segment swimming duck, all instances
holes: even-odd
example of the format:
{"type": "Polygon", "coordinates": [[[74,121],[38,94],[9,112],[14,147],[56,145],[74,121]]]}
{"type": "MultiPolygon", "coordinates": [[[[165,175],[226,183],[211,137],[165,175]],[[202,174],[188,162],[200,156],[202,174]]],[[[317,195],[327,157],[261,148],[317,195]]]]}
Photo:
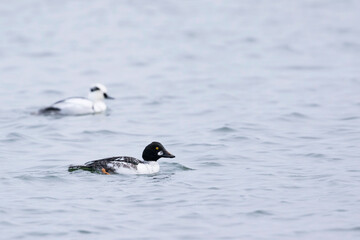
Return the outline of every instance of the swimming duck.
{"type": "Polygon", "coordinates": [[[157,142],[153,142],[148,145],[145,148],[142,155],[143,160],[132,157],[123,156],[107,158],[88,162],[83,165],[75,166],[70,166],[69,169],[70,172],[77,170],[85,170],[93,172],[97,172],[107,174],[107,175],[115,173],[126,174],[151,174],[159,172],[160,167],[157,160],[161,158],[174,158],[175,156],[168,152],[161,143],[157,142]]]}
{"type": "Polygon", "coordinates": [[[105,86],[98,83],[91,87],[87,98],[81,97],[72,97],[61,100],[56,102],[50,106],[39,110],[39,114],[51,114],[72,115],[80,115],[97,113],[104,112],[107,108],[106,104],[104,103],[104,99],[114,99],[107,94],[107,90],[105,86]]]}

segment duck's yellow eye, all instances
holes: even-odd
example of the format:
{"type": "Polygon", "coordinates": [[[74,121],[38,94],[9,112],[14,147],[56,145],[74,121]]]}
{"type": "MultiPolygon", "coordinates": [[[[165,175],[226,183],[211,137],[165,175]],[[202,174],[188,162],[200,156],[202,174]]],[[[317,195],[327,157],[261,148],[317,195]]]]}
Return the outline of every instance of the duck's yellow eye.
{"type": "Polygon", "coordinates": [[[159,150],[159,147],[156,147],[156,150],[159,150]]]}

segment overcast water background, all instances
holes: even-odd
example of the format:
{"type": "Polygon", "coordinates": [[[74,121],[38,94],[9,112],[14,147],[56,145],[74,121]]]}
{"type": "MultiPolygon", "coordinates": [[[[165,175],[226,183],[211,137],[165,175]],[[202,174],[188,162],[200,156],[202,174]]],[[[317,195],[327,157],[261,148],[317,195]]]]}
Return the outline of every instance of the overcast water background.
{"type": "Polygon", "coordinates": [[[198,1],[61,1],[32,0],[28,1],[2,1],[0,8],[0,125],[1,129],[0,142],[0,225],[1,239],[360,239],[360,24],[360,2],[355,0],[271,1],[260,0],[198,1]],[[103,175],[86,172],[67,172],[68,165],[111,156],[126,155],[140,158],[144,147],[152,141],[160,141],[177,158],[160,160],[161,171],[153,175],[103,175]],[[105,84],[114,101],[108,101],[109,111],[105,114],[70,117],[50,117],[33,115],[38,109],[68,96],[86,96],[90,85],[97,82],[105,84]]]}

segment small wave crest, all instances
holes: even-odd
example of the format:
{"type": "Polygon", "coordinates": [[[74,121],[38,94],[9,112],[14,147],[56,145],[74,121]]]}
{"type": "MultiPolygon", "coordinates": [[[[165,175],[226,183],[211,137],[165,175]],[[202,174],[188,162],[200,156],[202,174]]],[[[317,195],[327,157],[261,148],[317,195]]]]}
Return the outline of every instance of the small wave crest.
{"type": "Polygon", "coordinates": [[[224,127],[217,128],[212,130],[213,132],[226,133],[235,132],[237,131],[233,128],[224,126],[224,127]]]}

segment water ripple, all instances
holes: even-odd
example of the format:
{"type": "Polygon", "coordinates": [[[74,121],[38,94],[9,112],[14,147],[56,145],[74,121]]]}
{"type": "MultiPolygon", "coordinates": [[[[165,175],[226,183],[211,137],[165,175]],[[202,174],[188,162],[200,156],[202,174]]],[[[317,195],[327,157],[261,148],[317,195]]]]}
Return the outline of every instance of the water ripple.
{"type": "Polygon", "coordinates": [[[173,162],[165,162],[163,163],[162,164],[162,165],[167,167],[170,168],[168,169],[172,171],[179,170],[183,171],[196,170],[191,168],[190,168],[183,165],[179,163],[173,162]]]}
{"type": "Polygon", "coordinates": [[[119,132],[108,130],[85,130],[81,133],[87,135],[117,135],[118,133],[119,132]]]}
{"type": "Polygon", "coordinates": [[[348,228],[337,228],[327,229],[330,231],[334,231],[347,232],[360,231],[360,226],[356,227],[348,228]]]}
{"type": "Polygon", "coordinates": [[[253,217],[269,216],[273,215],[273,214],[267,211],[263,210],[255,210],[257,211],[253,211],[246,214],[253,217]]]}
{"type": "Polygon", "coordinates": [[[222,128],[217,128],[212,130],[212,131],[217,132],[227,133],[232,132],[236,132],[236,130],[232,128],[228,127],[220,127],[222,128]]]}

